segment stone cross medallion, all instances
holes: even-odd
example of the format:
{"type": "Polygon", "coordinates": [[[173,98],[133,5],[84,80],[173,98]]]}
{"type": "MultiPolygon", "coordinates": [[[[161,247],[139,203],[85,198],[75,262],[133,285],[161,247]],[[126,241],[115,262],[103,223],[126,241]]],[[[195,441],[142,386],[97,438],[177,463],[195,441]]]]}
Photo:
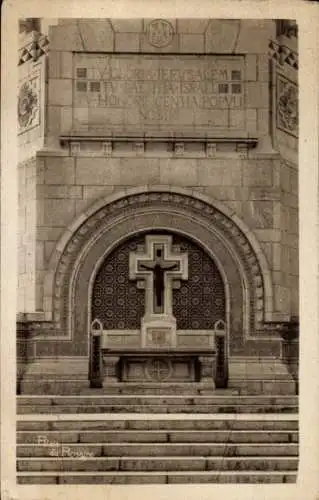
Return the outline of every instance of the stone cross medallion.
{"type": "Polygon", "coordinates": [[[149,43],[155,47],[160,48],[164,47],[170,44],[173,38],[174,31],[172,25],[169,21],[162,19],[155,19],[150,22],[147,28],[147,34],[149,43]]]}
{"type": "Polygon", "coordinates": [[[188,257],[186,253],[172,252],[172,237],[161,235],[147,235],[145,239],[146,252],[131,252],[130,257],[130,280],[137,280],[138,288],[145,288],[145,314],[142,320],[141,329],[142,346],[155,347],[167,347],[176,345],[176,321],[172,312],[172,291],[174,287],[178,287],[181,280],[188,280],[188,257]]]}

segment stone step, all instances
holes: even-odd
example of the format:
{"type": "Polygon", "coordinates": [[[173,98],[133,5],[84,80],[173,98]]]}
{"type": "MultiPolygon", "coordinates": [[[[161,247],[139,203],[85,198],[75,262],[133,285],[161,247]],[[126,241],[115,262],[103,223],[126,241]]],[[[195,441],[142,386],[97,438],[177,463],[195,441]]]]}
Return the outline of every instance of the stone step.
{"type": "Polygon", "coordinates": [[[181,394],[190,395],[210,394],[213,395],[237,395],[241,392],[237,389],[213,389],[210,383],[196,382],[179,382],[171,383],[167,382],[163,383],[149,382],[141,384],[142,383],[128,382],[116,382],[114,383],[109,383],[100,389],[96,389],[88,388],[82,389],[80,395],[110,395],[112,394],[135,395],[139,394],[144,395],[148,394],[153,395],[163,395],[172,394],[183,395],[181,394]]]}
{"type": "Polygon", "coordinates": [[[29,404],[25,405],[19,404],[17,410],[17,414],[60,414],[67,413],[71,414],[100,413],[183,413],[277,413],[298,413],[298,407],[293,405],[268,405],[259,404],[251,405],[239,404],[231,406],[227,405],[203,404],[198,404],[180,405],[178,404],[138,405],[119,404],[110,405],[102,405],[98,404],[90,405],[82,405],[78,404],[74,405],[44,405],[40,404],[34,405],[29,404]]]}
{"type": "Polygon", "coordinates": [[[255,431],[259,430],[270,431],[278,430],[287,431],[298,431],[298,420],[295,418],[291,419],[275,418],[270,420],[262,419],[247,419],[233,418],[225,418],[177,419],[170,418],[165,420],[155,419],[117,419],[87,420],[83,419],[75,420],[66,420],[62,419],[57,415],[52,416],[48,416],[44,422],[39,419],[29,420],[21,420],[17,422],[17,430],[20,431],[68,431],[74,432],[94,430],[103,431],[114,430],[118,431],[122,430],[155,431],[161,430],[172,431],[180,430],[189,431],[193,431],[197,430],[201,431],[222,430],[226,431],[243,430],[250,430],[255,431]]]}
{"type": "Polygon", "coordinates": [[[257,471],[242,471],[219,471],[217,474],[210,471],[186,472],[188,473],[160,471],[143,473],[137,472],[105,472],[101,473],[87,472],[84,471],[79,475],[72,473],[62,472],[58,474],[55,472],[50,473],[46,472],[40,475],[36,473],[29,472],[17,474],[17,484],[24,484],[113,484],[181,484],[190,483],[194,484],[199,483],[236,484],[242,483],[247,484],[264,484],[295,483],[297,476],[295,472],[287,471],[273,471],[269,472],[257,471]]]}
{"type": "Polygon", "coordinates": [[[68,471],[72,472],[91,471],[97,472],[102,471],[177,471],[226,471],[230,470],[253,471],[296,471],[298,466],[298,457],[281,457],[277,456],[263,457],[228,457],[224,456],[208,457],[197,456],[185,457],[175,456],[149,457],[135,456],[129,457],[116,456],[112,457],[68,458],[55,458],[57,459],[42,457],[39,459],[34,457],[25,459],[21,458],[17,460],[17,472],[32,471],[32,472],[49,471],[68,471]]]}
{"type": "Polygon", "coordinates": [[[135,432],[134,430],[118,431],[117,432],[101,430],[85,431],[79,432],[74,424],[74,431],[48,431],[39,435],[39,430],[35,431],[18,431],[17,436],[17,443],[19,444],[60,443],[142,443],[185,443],[189,442],[204,443],[298,443],[298,435],[297,431],[253,431],[249,430],[229,431],[222,430],[214,431],[198,431],[194,430],[182,431],[175,431],[167,432],[166,430],[154,431],[141,431],[135,432]]]}
{"type": "Polygon", "coordinates": [[[165,443],[154,443],[150,444],[140,443],[136,444],[132,443],[122,443],[112,444],[100,442],[99,444],[49,444],[17,445],[17,457],[53,457],[80,458],[126,456],[124,457],[139,456],[155,457],[166,456],[189,457],[194,456],[211,457],[215,456],[234,457],[249,457],[288,456],[286,457],[298,456],[298,445],[290,443],[280,444],[257,443],[253,444],[231,444],[227,443],[209,443],[201,444],[194,442],[187,442],[187,444],[165,443]]]}
{"type": "Polygon", "coordinates": [[[36,406],[40,405],[49,406],[63,406],[68,405],[72,406],[77,405],[86,406],[99,405],[97,406],[112,405],[192,405],[197,404],[229,406],[234,405],[260,405],[298,407],[298,397],[290,396],[238,396],[190,395],[186,396],[176,395],[107,395],[99,396],[68,396],[40,397],[18,396],[18,406],[25,406],[29,405],[36,406]]]}

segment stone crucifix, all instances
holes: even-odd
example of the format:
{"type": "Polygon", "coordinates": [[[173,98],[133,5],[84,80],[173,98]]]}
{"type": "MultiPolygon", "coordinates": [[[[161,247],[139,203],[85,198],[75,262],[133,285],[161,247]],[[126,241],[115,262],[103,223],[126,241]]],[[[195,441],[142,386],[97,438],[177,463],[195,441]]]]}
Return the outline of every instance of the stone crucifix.
{"type": "Polygon", "coordinates": [[[138,261],[138,269],[140,272],[144,270],[151,270],[153,273],[153,313],[164,313],[165,291],[165,276],[166,272],[171,271],[176,271],[180,274],[180,263],[177,261],[165,260],[163,256],[164,251],[163,247],[155,249],[155,257],[152,261],[146,260],[142,260],[138,261]]]}
{"type": "Polygon", "coordinates": [[[165,330],[169,336],[175,335],[176,327],[176,321],[173,315],[172,306],[172,298],[173,288],[178,287],[180,280],[188,280],[188,254],[172,251],[172,236],[167,235],[147,235],[145,239],[146,252],[139,251],[130,253],[130,279],[137,281],[139,288],[145,289],[145,314],[142,320],[142,338],[149,334],[154,339],[164,334],[165,330]]]}
{"type": "Polygon", "coordinates": [[[183,279],[187,279],[187,254],[171,253],[171,237],[167,236],[146,236],[146,245],[147,249],[146,253],[130,253],[130,279],[147,282],[144,286],[146,295],[146,313],[157,314],[171,314],[172,310],[172,295],[173,281],[183,279]]]}

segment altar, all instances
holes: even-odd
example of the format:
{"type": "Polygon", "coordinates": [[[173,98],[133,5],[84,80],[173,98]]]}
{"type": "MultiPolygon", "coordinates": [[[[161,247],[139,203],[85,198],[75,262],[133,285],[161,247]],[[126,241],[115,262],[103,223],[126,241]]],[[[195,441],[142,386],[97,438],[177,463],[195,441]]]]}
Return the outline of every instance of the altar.
{"type": "MultiPolygon", "coordinates": [[[[145,243],[136,245],[136,250],[126,252],[126,262],[128,266],[128,285],[133,296],[135,288],[143,297],[143,314],[140,319],[140,328],[133,330],[115,330],[105,328],[105,323],[95,316],[91,325],[92,353],[92,369],[95,374],[91,379],[93,386],[106,384],[110,382],[208,382],[211,388],[215,388],[217,348],[214,337],[225,338],[225,324],[223,320],[216,321],[213,329],[180,329],[178,325],[186,326],[181,321],[174,295],[190,279],[195,282],[197,295],[192,301],[199,309],[204,308],[201,313],[203,317],[208,317],[206,300],[201,303],[201,287],[208,284],[207,279],[201,284],[198,277],[189,272],[189,252],[182,250],[183,246],[176,244],[171,234],[147,234],[139,240],[145,243]],[[174,308],[177,313],[178,319],[174,313],[174,308]]],[[[186,288],[182,292],[181,303],[187,307],[186,288]]],[[[190,246],[191,263],[194,259],[192,247],[190,246]]],[[[195,253],[195,262],[199,260],[199,254],[195,253]]],[[[128,306],[133,304],[128,296],[128,306]]],[[[213,290],[206,286],[206,293],[213,290]]],[[[115,270],[109,263],[109,270],[115,270]]],[[[215,269],[215,278],[219,277],[215,269]]],[[[186,308],[181,313],[188,312],[186,308]]]]}

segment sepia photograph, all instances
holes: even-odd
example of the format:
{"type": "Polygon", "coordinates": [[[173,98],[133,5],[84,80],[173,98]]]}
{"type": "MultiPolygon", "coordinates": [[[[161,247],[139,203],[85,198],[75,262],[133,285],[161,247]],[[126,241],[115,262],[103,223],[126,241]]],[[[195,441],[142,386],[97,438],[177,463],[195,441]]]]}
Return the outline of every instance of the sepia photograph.
{"type": "Polygon", "coordinates": [[[272,484],[297,483],[299,458],[299,320],[298,109],[298,23],[293,19],[137,18],[38,18],[20,18],[18,28],[18,93],[17,104],[18,160],[18,265],[16,327],[16,480],[19,485],[272,484]]]}

